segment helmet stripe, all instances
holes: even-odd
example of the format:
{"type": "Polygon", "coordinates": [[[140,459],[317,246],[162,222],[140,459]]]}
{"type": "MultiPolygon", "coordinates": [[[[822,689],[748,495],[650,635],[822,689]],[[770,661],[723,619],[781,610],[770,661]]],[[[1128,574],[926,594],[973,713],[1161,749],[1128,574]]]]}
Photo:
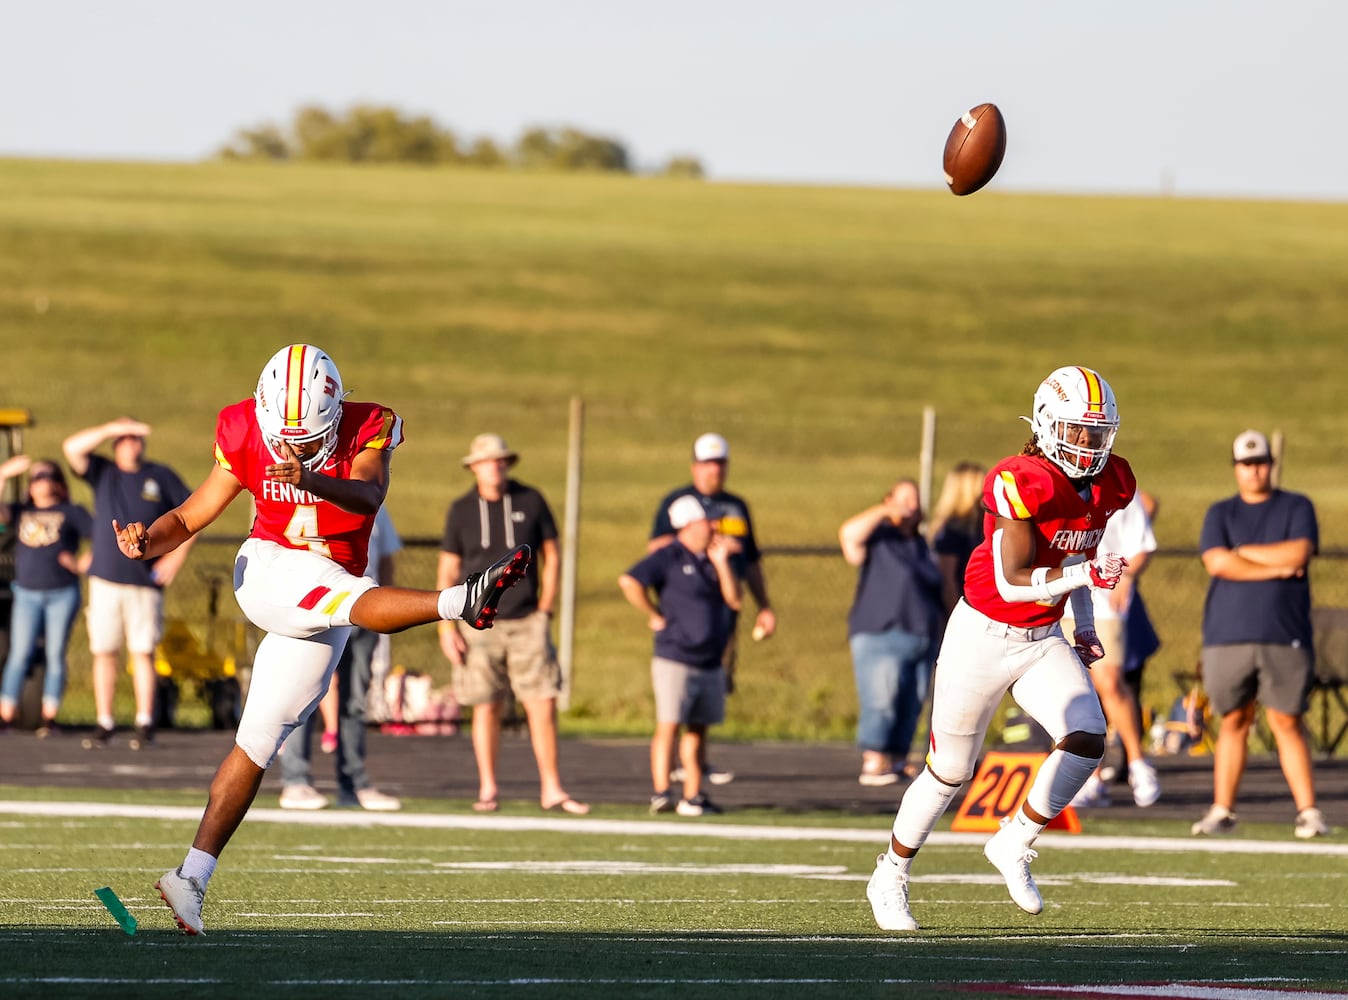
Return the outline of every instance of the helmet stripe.
{"type": "Polygon", "coordinates": [[[304,380],[304,365],[306,345],[291,345],[287,366],[285,418],[287,425],[298,425],[302,417],[302,392],[304,380]]]}
{"type": "Polygon", "coordinates": [[[1077,367],[1086,383],[1088,411],[1102,413],[1104,405],[1104,400],[1100,377],[1090,369],[1077,367]]]}

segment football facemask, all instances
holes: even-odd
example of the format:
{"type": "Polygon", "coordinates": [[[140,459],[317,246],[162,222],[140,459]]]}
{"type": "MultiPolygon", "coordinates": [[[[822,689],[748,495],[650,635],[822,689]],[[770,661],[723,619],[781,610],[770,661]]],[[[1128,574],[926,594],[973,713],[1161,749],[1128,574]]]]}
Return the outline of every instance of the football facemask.
{"type": "Polygon", "coordinates": [[[1090,368],[1064,367],[1054,371],[1041,383],[1034,396],[1031,424],[1037,445],[1047,458],[1060,468],[1069,478],[1078,479],[1096,475],[1103,469],[1110,454],[1119,424],[1118,410],[1114,395],[1108,383],[1090,368]]]}
{"type": "Polygon", "coordinates": [[[342,412],[343,389],[340,375],[333,361],[322,351],[310,345],[295,344],[278,351],[264,366],[255,390],[256,416],[263,439],[270,453],[280,462],[284,457],[281,442],[289,443],[299,453],[302,464],[311,471],[326,466],[335,450],[342,412]],[[317,447],[308,455],[306,445],[317,447]]]}

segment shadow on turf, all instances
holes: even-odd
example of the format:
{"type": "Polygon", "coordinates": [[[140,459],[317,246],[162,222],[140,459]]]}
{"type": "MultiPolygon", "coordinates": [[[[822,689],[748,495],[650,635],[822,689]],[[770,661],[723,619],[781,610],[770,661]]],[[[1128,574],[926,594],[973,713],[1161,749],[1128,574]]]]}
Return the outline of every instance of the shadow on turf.
{"type": "Polygon", "coordinates": [[[1194,929],[1167,932],[1139,929],[1135,935],[1026,932],[1023,926],[982,929],[978,934],[925,932],[902,941],[881,933],[832,935],[825,928],[796,934],[763,931],[588,933],[522,931],[366,932],[323,929],[220,929],[196,939],[153,927],[128,938],[116,926],[37,929],[12,925],[0,929],[6,960],[0,979],[20,996],[136,997],[189,995],[196,1000],[246,996],[283,987],[287,997],[391,995],[403,998],[504,994],[500,991],[536,990],[548,997],[631,997],[675,995],[692,987],[732,987],[737,997],[836,997],[856,1000],[858,993],[901,986],[904,1000],[930,1000],[968,992],[985,998],[1000,996],[995,984],[1131,984],[1169,982],[1256,985],[1325,989],[1342,988],[1347,933],[1274,934],[1254,941],[1247,934],[1194,929]]]}

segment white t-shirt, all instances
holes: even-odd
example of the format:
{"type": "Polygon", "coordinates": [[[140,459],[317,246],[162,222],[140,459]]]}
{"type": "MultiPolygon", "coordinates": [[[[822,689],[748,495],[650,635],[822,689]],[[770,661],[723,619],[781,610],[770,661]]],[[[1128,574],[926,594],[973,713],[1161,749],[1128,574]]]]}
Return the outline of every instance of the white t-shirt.
{"type": "MultiPolygon", "coordinates": [[[[1116,553],[1128,559],[1141,552],[1150,553],[1156,551],[1158,547],[1149,518],[1139,496],[1135,495],[1127,506],[1110,517],[1097,550],[1098,554],[1116,553]]],[[[1095,621],[1126,618],[1126,611],[1122,614],[1116,612],[1111,604],[1111,590],[1098,590],[1091,593],[1095,621]]],[[[1070,600],[1067,606],[1067,617],[1071,617],[1070,600]]]]}

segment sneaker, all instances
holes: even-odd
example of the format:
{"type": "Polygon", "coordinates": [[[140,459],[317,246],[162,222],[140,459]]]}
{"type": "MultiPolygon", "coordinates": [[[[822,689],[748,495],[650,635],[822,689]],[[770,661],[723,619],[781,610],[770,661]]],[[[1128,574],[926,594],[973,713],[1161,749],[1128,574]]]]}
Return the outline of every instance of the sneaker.
{"type": "Polygon", "coordinates": [[[492,627],[499,601],[507,589],[524,577],[531,560],[531,548],[527,545],[521,545],[482,572],[468,576],[464,582],[466,593],[463,620],[475,629],[482,630],[492,627]]]}
{"type": "Polygon", "coordinates": [[[403,808],[400,799],[371,787],[356,789],[355,795],[356,801],[360,808],[368,811],[385,812],[399,811],[403,808]]]}
{"type": "Polygon", "coordinates": [[[654,793],[650,799],[650,803],[649,812],[653,815],[675,810],[675,799],[669,791],[654,793]]]}
{"type": "Polygon", "coordinates": [[[152,726],[140,725],[136,725],[134,733],[127,743],[131,750],[140,750],[149,748],[154,742],[155,738],[155,731],[152,726]]]}
{"type": "Polygon", "coordinates": [[[106,728],[99,726],[95,731],[93,735],[82,740],[82,745],[84,749],[103,749],[108,748],[115,733],[115,728],[106,728]]]}
{"type": "Polygon", "coordinates": [[[1331,829],[1326,822],[1320,810],[1314,807],[1309,807],[1300,811],[1296,818],[1294,833],[1297,838],[1306,839],[1330,835],[1331,829]]]}
{"type": "Polygon", "coordinates": [[[705,794],[700,794],[691,799],[681,799],[676,806],[676,811],[680,816],[694,817],[708,815],[720,814],[724,811],[712,802],[705,794]]]}
{"type": "Polygon", "coordinates": [[[1031,914],[1039,914],[1043,908],[1042,898],[1030,874],[1029,865],[1037,856],[1013,824],[1015,819],[1009,817],[1002,821],[1001,829],[986,843],[983,852],[986,858],[1004,877],[1012,900],[1024,911],[1031,914]]]}
{"type": "Polygon", "coordinates": [[[893,931],[917,931],[919,926],[910,912],[908,877],[882,853],[877,857],[875,869],[868,883],[866,893],[877,924],[881,929],[893,931]]]}
{"type": "Polygon", "coordinates": [[[202,909],[206,889],[203,883],[197,879],[183,876],[179,867],[166,873],[155,883],[161,897],[170,909],[176,922],[185,934],[193,936],[203,934],[202,909]]]}
{"type": "Polygon", "coordinates": [[[1110,806],[1111,800],[1106,783],[1096,774],[1092,774],[1070,803],[1074,809],[1093,808],[1102,808],[1110,806]]]}
{"type": "Polygon", "coordinates": [[[328,798],[310,785],[297,783],[284,786],[279,797],[279,804],[282,809],[313,811],[324,809],[329,803],[328,798]]]}
{"type": "MultiPolygon", "coordinates": [[[[733,772],[720,769],[715,765],[708,763],[704,769],[703,776],[706,781],[712,784],[720,786],[728,785],[734,781],[735,776],[733,772]]],[[[681,783],[685,780],[686,772],[681,766],[671,770],[670,779],[671,783],[681,783]]]]}
{"type": "Polygon", "coordinates": [[[325,754],[331,754],[336,751],[338,744],[338,735],[336,731],[324,731],[321,737],[320,744],[321,752],[325,754]]]}
{"type": "Polygon", "coordinates": [[[1128,768],[1129,774],[1128,778],[1135,804],[1143,808],[1149,807],[1161,798],[1161,789],[1156,770],[1149,762],[1139,759],[1130,763],[1128,768]]]}
{"type": "Polygon", "coordinates": [[[900,781],[900,774],[893,769],[879,771],[869,771],[863,770],[858,777],[859,784],[868,787],[881,787],[895,784],[900,781]]]}
{"type": "Polygon", "coordinates": [[[1203,835],[1222,835],[1234,832],[1237,826],[1237,816],[1225,807],[1213,804],[1203,818],[1193,824],[1191,828],[1191,834],[1196,836],[1203,835]]]}

